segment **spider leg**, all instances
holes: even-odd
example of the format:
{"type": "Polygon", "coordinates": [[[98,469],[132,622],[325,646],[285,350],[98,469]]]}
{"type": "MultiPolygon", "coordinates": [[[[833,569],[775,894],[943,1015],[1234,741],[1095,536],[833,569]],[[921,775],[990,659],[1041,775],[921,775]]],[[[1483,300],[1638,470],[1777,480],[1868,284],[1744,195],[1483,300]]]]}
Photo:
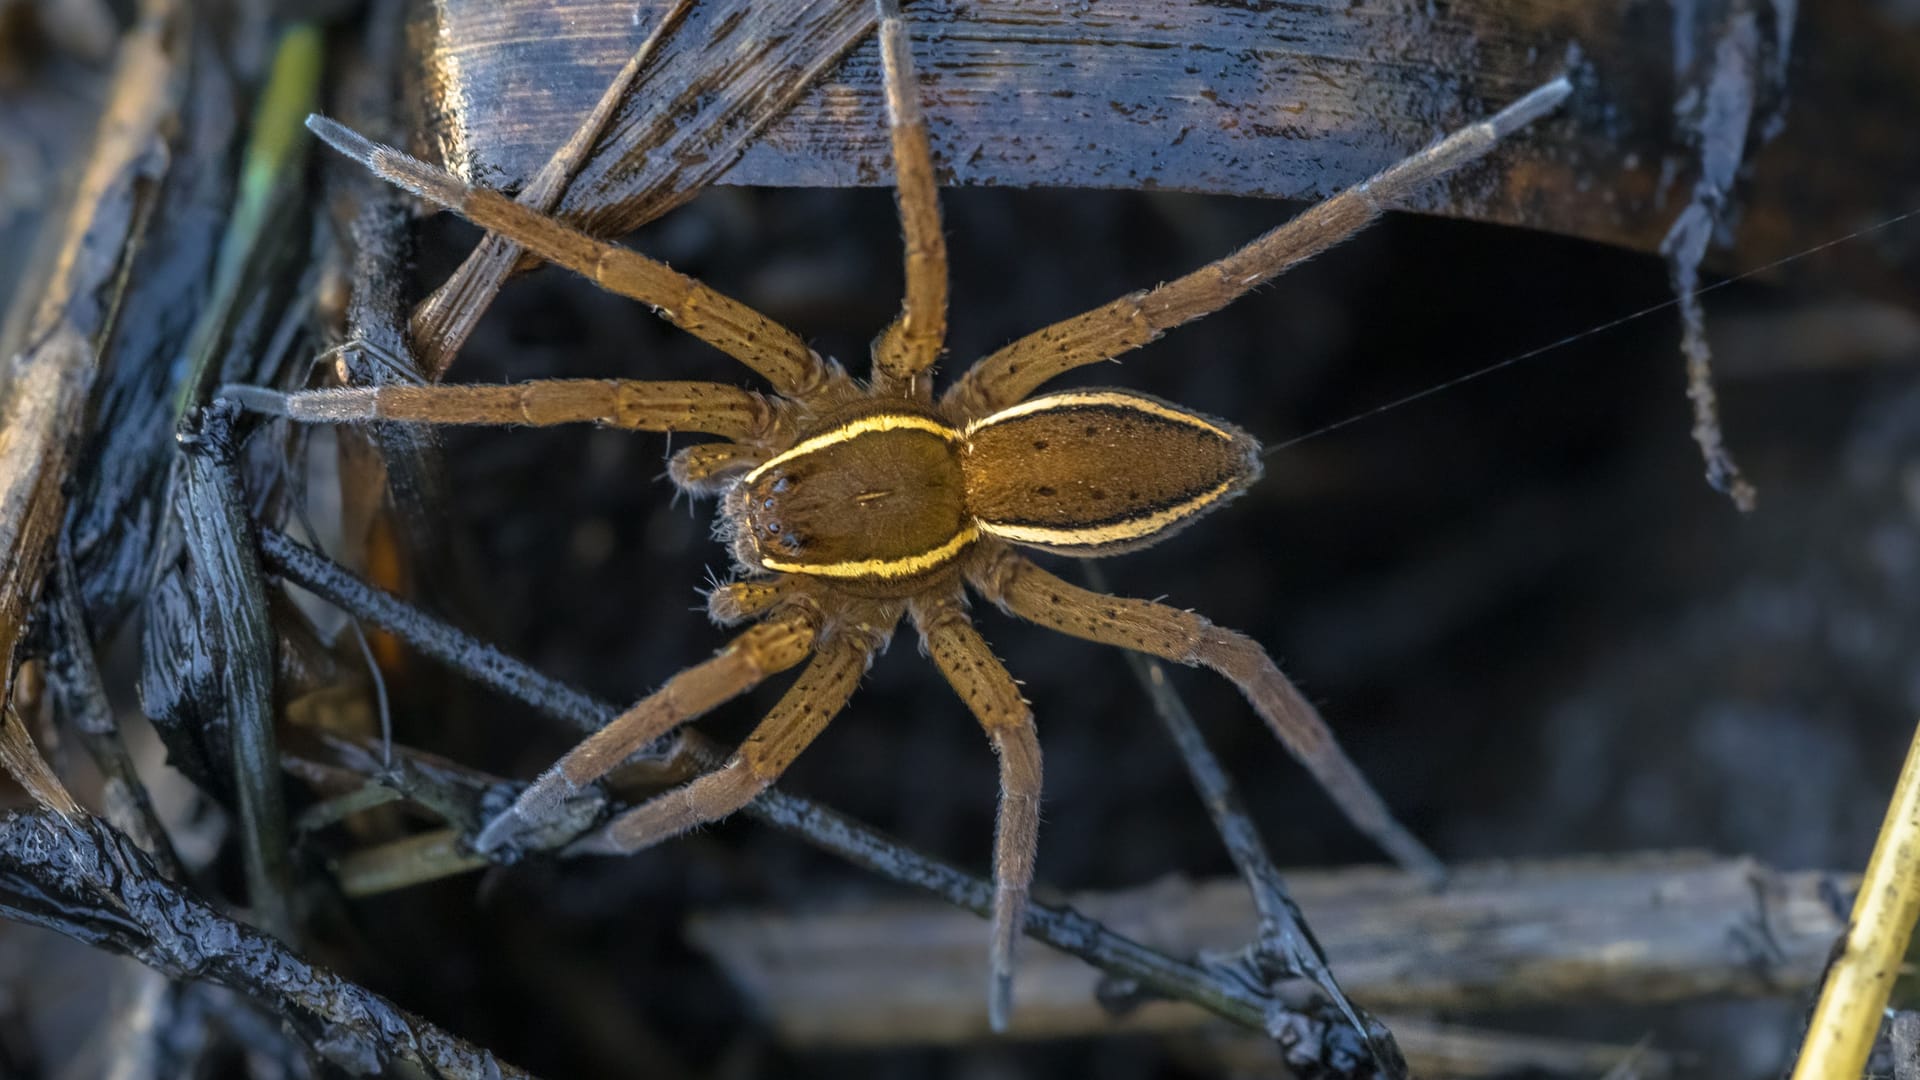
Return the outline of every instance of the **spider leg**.
{"type": "Polygon", "coordinates": [[[998,756],[1001,788],[994,853],[995,887],[990,950],[989,1017],[994,1031],[1005,1031],[1011,1007],[1014,950],[1022,929],[1035,865],[1042,784],[1041,755],[1031,711],[1010,674],[968,619],[957,595],[911,606],[914,622],[935,664],[982,724],[998,756]]]}
{"type": "Polygon", "coordinates": [[[807,604],[748,629],[712,658],[684,670],[566,754],[523,791],[512,807],[488,823],[474,842],[481,853],[492,851],[513,837],[551,822],[568,799],[622,763],[634,751],[800,662],[810,652],[820,621],[818,613],[807,604]]]}
{"type": "Polygon", "coordinates": [[[1138,651],[1186,665],[1209,667],[1229,679],[1240,689],[1277,737],[1306,768],[1351,821],[1401,865],[1437,884],[1445,880],[1445,866],[1396,819],[1373,787],[1343,751],[1319,713],[1258,644],[1245,635],[1218,627],[1199,615],[1155,602],[1115,597],[1077,587],[1004,546],[973,566],[968,577],[975,588],[1010,614],[1073,636],[1138,651]]]}
{"type": "Polygon", "coordinates": [[[876,340],[873,351],[874,381],[883,389],[930,401],[931,382],[923,378],[936,362],[946,336],[948,292],[947,261],[927,124],[915,81],[910,43],[895,0],[876,0],[881,16],[879,32],[895,177],[896,197],[905,239],[905,295],[902,314],[876,340]]]}
{"type": "Polygon", "coordinates": [[[642,431],[707,433],[758,445],[774,439],[782,422],[781,410],[766,397],[737,387],[712,382],[609,380],[537,380],[506,385],[389,385],[283,393],[259,387],[228,386],[220,394],[250,409],[311,423],[394,421],[440,425],[510,425],[543,426],[581,422],[642,431]]]}
{"type": "Polygon", "coordinates": [[[1404,201],[1417,188],[1483,156],[1506,137],[1555,108],[1572,90],[1562,77],[1538,88],[1487,120],[1465,127],[1364,181],[1316,205],[1226,257],[1149,290],[1142,290],[1029,334],[978,361],[949,392],[946,399],[975,417],[984,416],[1020,401],[1051,378],[1079,366],[1110,359],[1155,340],[1167,330],[1216,311],[1279,274],[1352,236],[1387,208],[1404,201]]]}
{"type": "Polygon", "coordinates": [[[623,854],[638,851],[690,829],[728,816],[769,787],[844,707],[870,663],[877,646],[872,638],[853,632],[822,643],[800,677],[723,766],[631,809],[567,849],[572,854],[623,854]]]}
{"type": "Polygon", "coordinates": [[[762,375],[783,395],[807,399],[829,382],[833,371],[798,335],[756,311],[639,252],[596,239],[497,192],[469,185],[451,174],[393,148],[376,143],[330,119],[313,114],[307,121],[309,129],[337,150],[365,165],[371,172],[518,244],[541,258],[582,274],[604,289],[649,304],[662,318],[727,353],[762,375]]]}

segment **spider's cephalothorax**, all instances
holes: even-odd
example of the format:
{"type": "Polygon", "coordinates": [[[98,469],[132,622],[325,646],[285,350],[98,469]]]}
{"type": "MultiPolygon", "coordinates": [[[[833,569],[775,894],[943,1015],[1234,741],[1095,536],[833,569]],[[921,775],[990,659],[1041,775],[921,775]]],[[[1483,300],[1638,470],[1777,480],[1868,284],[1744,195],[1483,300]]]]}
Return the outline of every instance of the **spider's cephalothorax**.
{"type": "Polygon", "coordinates": [[[1012,956],[1032,875],[1042,772],[1033,718],[1013,679],[966,617],[967,587],[1016,616],[1079,637],[1217,670],[1236,684],[1270,727],[1357,826],[1403,864],[1436,878],[1441,866],[1392,816],[1310,705],[1256,642],[1177,607],[1090,592],[1047,572],[1018,548],[1092,557],[1153,543],[1240,492],[1260,474],[1256,443],[1239,429],[1149,397],[1111,389],[1032,395],[1055,375],[1122,354],[1215,310],[1353,233],[1417,186],[1479,156],[1571,92],[1562,78],[1332,198],[1213,264],[1027,335],[973,364],[937,403],[929,377],[946,335],[946,260],[927,130],[916,96],[906,35],[892,0],[881,0],[880,40],[901,219],[907,242],[904,312],[875,342],[871,383],[858,384],[785,327],[642,254],[583,235],[536,211],[315,116],[311,129],[380,175],[618,293],[650,304],[659,315],[745,364],[771,384],[772,395],[714,382],[551,380],[504,386],[383,386],[278,394],[240,387],[240,400],[299,420],[531,425],[578,422],[719,437],[676,453],[670,475],[686,491],[723,493],[721,525],[745,574],[709,595],[717,621],[752,623],[713,658],[683,671],[561,759],[473,840],[481,852],[555,821],[562,802],[646,744],[786,669],[807,663],[787,692],[723,767],[619,814],[570,846],[570,852],[628,853],[732,812],[770,785],[841,709],[901,618],[909,616],[933,661],[983,725],[999,757],[1002,796],[996,841],[990,1018],[1001,1027],[1010,1004],[1012,956]]]}

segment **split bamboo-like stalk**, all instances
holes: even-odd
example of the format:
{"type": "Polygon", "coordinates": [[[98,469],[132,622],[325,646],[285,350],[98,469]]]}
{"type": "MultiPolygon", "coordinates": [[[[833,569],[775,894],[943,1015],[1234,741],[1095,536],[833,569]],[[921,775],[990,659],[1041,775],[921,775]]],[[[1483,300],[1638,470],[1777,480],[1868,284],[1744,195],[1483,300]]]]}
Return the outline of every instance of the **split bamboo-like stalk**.
{"type": "MultiPolygon", "coordinates": [[[[1720,996],[1771,996],[1814,986],[1846,921],[1828,899],[1854,887],[1846,875],[1776,871],[1751,859],[1665,853],[1472,865],[1460,868],[1444,891],[1433,892],[1402,872],[1381,868],[1289,873],[1288,885],[1319,939],[1341,984],[1356,1002],[1381,1013],[1468,1012],[1604,1001],[1647,1003],[1720,996]]],[[[987,1031],[978,986],[985,977],[979,920],[936,904],[904,902],[807,915],[734,914],[699,917],[691,927],[696,944],[713,954],[787,1041],[807,1047],[959,1042],[987,1031]]],[[[1180,957],[1225,953],[1245,945],[1256,917],[1241,881],[1169,882],[1127,892],[1075,897],[1072,906],[1137,941],[1180,957]]],[[[1038,947],[1027,952],[1016,978],[1015,1036],[1058,1037],[1114,1032],[1185,1032],[1208,1023],[1207,1015],[1186,1005],[1152,1000],[1116,1019],[1098,1001],[1102,974],[1063,954],[1038,947]]]]}

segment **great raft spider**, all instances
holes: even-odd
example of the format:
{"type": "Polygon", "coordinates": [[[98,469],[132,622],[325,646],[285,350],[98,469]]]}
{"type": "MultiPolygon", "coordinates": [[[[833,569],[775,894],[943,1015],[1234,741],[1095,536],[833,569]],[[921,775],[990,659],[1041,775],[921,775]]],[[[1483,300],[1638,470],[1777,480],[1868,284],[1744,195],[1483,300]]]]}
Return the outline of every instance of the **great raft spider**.
{"type": "Polygon", "coordinates": [[[720,439],[677,451],[669,473],[681,491],[721,495],[720,528],[743,575],[709,594],[709,613],[718,624],[754,623],[712,658],[682,671],[544,772],[475,842],[486,853],[554,819],[563,802],[643,746],[811,656],[803,672],[723,767],[626,811],[571,846],[574,853],[631,853],[734,812],[775,781],[845,704],[904,614],[935,663],[983,726],[998,756],[1001,791],[994,855],[996,887],[990,939],[990,1019],[1002,1029],[1010,1007],[1013,955],[1034,869],[1042,764],[1032,715],[1015,681],[968,619],[965,585],[1017,617],[1075,636],[1217,671],[1232,681],[1355,825],[1401,863],[1437,881],[1442,864],[1393,817],[1314,710],[1258,643],[1183,609],[1084,590],[1039,567],[1019,547],[1089,558],[1149,546],[1244,491],[1262,472],[1257,442],[1238,427],[1144,395],[1106,388],[1029,396],[1057,374],[1120,355],[1215,310],[1354,233],[1419,186],[1482,156],[1506,136],[1555,108],[1571,90],[1561,78],[1309,210],[1215,263],[1032,333],[979,360],[936,402],[929,374],[944,344],[948,285],[936,183],[904,25],[893,0],[879,0],[881,52],[906,258],[903,312],[873,343],[871,381],[863,385],[783,326],[640,253],[596,239],[316,115],[308,127],[380,176],[616,293],[648,304],[663,318],[747,365],[772,386],[772,395],[714,382],[543,380],[511,385],[398,385],[285,393],[236,386],[226,393],[249,407],[306,422],[538,425],[585,422],[643,431],[707,433],[720,439]]]}

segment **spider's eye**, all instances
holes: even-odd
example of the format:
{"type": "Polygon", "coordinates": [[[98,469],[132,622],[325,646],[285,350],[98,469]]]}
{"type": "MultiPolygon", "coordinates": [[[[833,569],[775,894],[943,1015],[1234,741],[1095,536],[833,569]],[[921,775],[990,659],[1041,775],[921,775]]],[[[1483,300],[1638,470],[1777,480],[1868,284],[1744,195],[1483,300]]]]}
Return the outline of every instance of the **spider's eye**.
{"type": "Polygon", "coordinates": [[[793,481],[790,475],[782,474],[775,479],[772,490],[777,493],[783,493],[791,489],[793,485],[793,481]]]}
{"type": "Polygon", "coordinates": [[[778,534],[781,528],[779,522],[770,522],[764,527],[769,534],[778,534]]]}
{"type": "Polygon", "coordinates": [[[763,509],[770,510],[774,509],[775,501],[770,497],[763,500],[763,509]]]}

